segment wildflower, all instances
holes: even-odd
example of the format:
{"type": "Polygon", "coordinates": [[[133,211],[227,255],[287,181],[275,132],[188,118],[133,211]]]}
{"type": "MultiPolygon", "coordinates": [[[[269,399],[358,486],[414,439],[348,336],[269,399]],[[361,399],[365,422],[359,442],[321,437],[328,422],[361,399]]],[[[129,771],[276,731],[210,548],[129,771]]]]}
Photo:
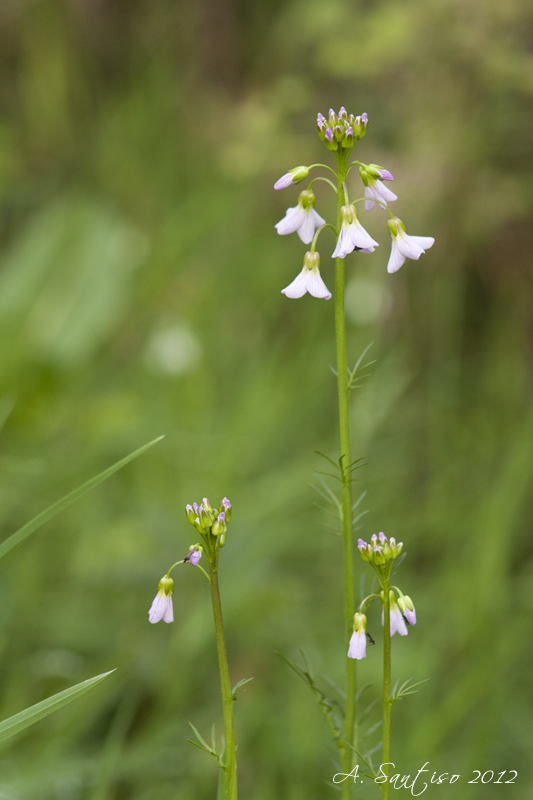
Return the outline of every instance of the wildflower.
{"type": "MultiPolygon", "coordinates": [[[[394,593],[390,590],[390,635],[392,636],[397,632],[402,636],[408,635],[408,633],[403,616],[398,606],[394,593]]],[[[382,626],[384,623],[384,612],[382,612],[382,626]]]]}
{"type": "Polygon", "coordinates": [[[341,207],[341,212],[343,220],[336,247],[331,258],[344,258],[355,249],[365,253],[372,253],[378,245],[361,225],[359,221],[354,207],[350,205],[341,207]]]}
{"type": "Polygon", "coordinates": [[[315,199],[314,194],[311,190],[307,190],[300,193],[297,206],[287,209],[286,216],[279,222],[275,226],[279,235],[286,235],[292,233],[297,232],[302,242],[306,244],[310,244],[313,238],[315,229],[325,224],[325,220],[315,211],[314,206],[315,199]]]}
{"type": "Polygon", "coordinates": [[[319,269],[320,257],[317,252],[306,252],[304,259],[304,266],[301,272],[291,284],[281,291],[283,294],[292,299],[296,299],[302,297],[307,291],[316,298],[330,299],[331,295],[320,275],[319,269]]]}
{"type": "Polygon", "coordinates": [[[360,166],[359,171],[365,187],[364,193],[367,199],[365,203],[365,208],[368,212],[373,209],[376,200],[385,204],[397,200],[397,196],[383,184],[384,180],[390,181],[394,178],[389,171],[375,164],[370,165],[360,166]]]}
{"type": "Polygon", "coordinates": [[[388,273],[393,273],[399,270],[407,258],[416,260],[428,249],[434,244],[435,239],[432,237],[424,237],[407,235],[402,221],[395,217],[388,221],[387,225],[392,238],[392,249],[387,268],[388,273]]]}
{"type": "Polygon", "coordinates": [[[402,613],[406,618],[408,623],[412,626],[416,625],[416,611],[413,603],[409,596],[401,595],[398,599],[398,605],[402,613]]]}
{"type": "Polygon", "coordinates": [[[151,606],[149,613],[149,622],[154,624],[162,620],[169,623],[174,621],[172,595],[174,587],[174,581],[167,574],[159,581],[158,592],[151,606]]]}
{"type": "Polygon", "coordinates": [[[366,657],[366,646],[367,642],[366,635],[366,617],[364,614],[357,612],[354,616],[354,632],[351,637],[347,657],[360,660],[366,657]]]}
{"type": "Polygon", "coordinates": [[[277,190],[285,189],[302,181],[309,175],[309,168],[302,166],[293,169],[284,175],[274,184],[274,188],[277,190]]]}

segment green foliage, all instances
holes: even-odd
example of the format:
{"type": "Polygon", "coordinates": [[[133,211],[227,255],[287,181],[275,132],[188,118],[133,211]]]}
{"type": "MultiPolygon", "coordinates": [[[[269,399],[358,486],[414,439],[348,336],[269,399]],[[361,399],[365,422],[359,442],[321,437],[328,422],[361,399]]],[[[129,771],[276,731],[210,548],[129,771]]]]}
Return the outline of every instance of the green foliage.
{"type": "Polygon", "coordinates": [[[113,670],[84,681],[30,707],[1,722],[0,723],[0,742],[4,741],[59,709],[86,692],[114,671],[113,670]]]}
{"type": "MultiPolygon", "coordinates": [[[[385,271],[389,245],[372,212],[360,219],[381,244],[375,254],[347,260],[350,364],[372,340],[373,373],[352,395],[353,453],[367,464],[355,473],[355,497],[365,492],[362,537],[381,530],[409,544],[401,581],[417,605],[418,625],[393,646],[393,676],[431,677],[425,690],[394,706],[393,748],[402,773],[415,772],[427,759],[436,770],[466,774],[474,767],[518,769],[524,797],[533,789],[529,766],[533,745],[531,663],[533,452],[530,253],[532,248],[531,9],[524,2],[451,4],[440,0],[361,3],[322,0],[239,3],[40,3],[6,3],[1,13],[0,230],[0,396],[17,400],[3,427],[0,461],[0,525],[5,538],[66,491],[164,431],[167,439],[51,521],[51,535],[33,537],[0,571],[1,719],[116,664],[118,676],[2,747],[0,793],[26,800],[144,800],[210,800],[215,793],[215,770],[205,769],[205,755],[185,743],[190,718],[203,730],[221,719],[207,582],[185,568],[176,585],[174,626],[149,626],[146,617],[161,574],[193,544],[182,507],[206,488],[210,498],[230,496],[234,511],[223,590],[230,659],[239,675],[256,675],[237,709],[242,795],[253,800],[324,800],[333,771],[324,723],[308,696],[271,653],[280,649],[294,662],[302,645],[320,674],[342,681],[344,649],[339,603],[340,541],[322,528],[308,483],[321,467],[315,449],[338,458],[335,387],[328,366],[335,356],[331,302],[287,299],[279,293],[300,271],[304,249],[296,236],[277,238],[273,226],[296,201],[298,188],[274,193],[272,183],[292,166],[324,159],[314,127],[316,111],[343,104],[369,114],[369,130],[358,152],[393,171],[397,212],[411,233],[436,236],[432,250],[391,277],[385,271]],[[190,120],[201,113],[206,122],[192,132],[190,120]]],[[[371,608],[367,625],[376,642],[360,666],[360,683],[375,682],[381,666],[380,614],[371,608]]],[[[332,239],[320,238],[322,277],[333,291],[332,239]]],[[[316,183],[316,209],[331,215],[336,201],[327,184],[316,183]]],[[[470,800],[469,785],[454,784],[453,800],[470,800]]],[[[442,785],[424,797],[445,800],[442,785]]],[[[359,178],[352,169],[348,188],[355,193],[359,178]]]]}

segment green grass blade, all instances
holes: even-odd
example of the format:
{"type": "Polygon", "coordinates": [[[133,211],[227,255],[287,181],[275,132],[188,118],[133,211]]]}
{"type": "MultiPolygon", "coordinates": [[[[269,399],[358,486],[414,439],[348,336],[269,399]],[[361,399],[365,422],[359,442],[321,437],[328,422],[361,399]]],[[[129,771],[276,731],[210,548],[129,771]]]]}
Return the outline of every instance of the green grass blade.
{"type": "Polygon", "coordinates": [[[97,485],[105,480],[165,437],[161,436],[152,441],[133,452],[71,492],[36,516],[8,538],[0,546],[0,559],[4,557],[19,545],[40,527],[97,485]]]}
{"type": "Polygon", "coordinates": [[[7,739],[67,704],[87,691],[113,672],[114,670],[101,674],[78,684],[30,707],[5,720],[0,723],[0,742],[7,739]]]}

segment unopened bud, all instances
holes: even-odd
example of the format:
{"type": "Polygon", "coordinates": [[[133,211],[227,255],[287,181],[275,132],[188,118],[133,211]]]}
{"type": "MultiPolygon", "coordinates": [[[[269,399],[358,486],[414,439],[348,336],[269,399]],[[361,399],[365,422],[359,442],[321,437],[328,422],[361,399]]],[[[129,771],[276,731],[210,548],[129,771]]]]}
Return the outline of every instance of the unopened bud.
{"type": "Polygon", "coordinates": [[[214,522],[212,527],[212,531],[213,535],[218,536],[226,532],[227,527],[225,513],[223,512],[218,515],[218,516],[214,522]]]}
{"type": "Polygon", "coordinates": [[[352,126],[349,126],[346,130],[344,137],[342,141],[342,147],[347,148],[353,147],[354,139],[354,134],[352,126]]]}
{"type": "Polygon", "coordinates": [[[224,512],[225,514],[227,524],[230,521],[232,509],[231,503],[228,498],[224,497],[222,501],[219,509],[219,513],[224,512]]]}
{"type": "Polygon", "coordinates": [[[345,108],[343,107],[342,106],[339,112],[339,119],[343,120],[347,120],[347,113],[345,108]]]}
{"type": "Polygon", "coordinates": [[[189,549],[189,553],[186,560],[190,561],[193,566],[197,566],[201,558],[202,554],[202,548],[198,545],[194,545],[189,549]]]}
{"type": "Polygon", "coordinates": [[[185,510],[187,519],[190,524],[194,525],[197,515],[192,505],[188,504],[185,510]]]}
{"type": "Polygon", "coordinates": [[[224,533],[220,535],[219,540],[219,547],[221,548],[224,546],[226,538],[226,534],[224,533]]]}

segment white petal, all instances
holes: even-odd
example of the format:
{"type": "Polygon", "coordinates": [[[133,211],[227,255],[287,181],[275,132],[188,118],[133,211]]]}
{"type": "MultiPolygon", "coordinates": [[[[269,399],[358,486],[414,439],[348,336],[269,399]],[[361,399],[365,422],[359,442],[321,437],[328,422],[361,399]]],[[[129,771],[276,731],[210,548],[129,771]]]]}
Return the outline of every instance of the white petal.
{"type": "Polygon", "coordinates": [[[355,246],[353,243],[350,235],[349,226],[343,223],[341,227],[341,231],[337,243],[336,247],[332,255],[332,258],[344,258],[354,250],[355,246]]]}
{"type": "Polygon", "coordinates": [[[286,173],[279,179],[278,179],[274,185],[274,189],[279,190],[287,188],[292,185],[294,185],[294,181],[292,179],[291,173],[286,173]]]}
{"type": "Polygon", "coordinates": [[[397,200],[397,196],[381,181],[377,180],[374,188],[375,196],[376,198],[381,200],[386,203],[391,202],[397,200]]]}
{"type": "Polygon", "coordinates": [[[279,235],[286,235],[295,232],[299,229],[305,220],[305,211],[299,206],[287,209],[286,216],[279,222],[275,226],[275,227],[279,235]]]}
{"type": "Polygon", "coordinates": [[[311,213],[312,209],[304,212],[304,217],[302,223],[297,230],[299,237],[303,243],[307,244],[311,243],[314,235],[315,227],[314,223],[314,219],[311,213]]]}
{"type": "Polygon", "coordinates": [[[367,252],[372,252],[379,245],[368,233],[358,221],[355,221],[349,228],[351,239],[355,247],[356,247],[367,252]]]}
{"type": "Polygon", "coordinates": [[[397,237],[394,237],[392,241],[392,247],[390,256],[389,261],[387,267],[387,272],[391,274],[399,270],[404,263],[406,258],[401,252],[398,246],[397,241],[397,237]]]}
{"type": "Polygon", "coordinates": [[[168,596],[166,599],[166,605],[163,616],[163,622],[170,623],[174,621],[173,607],[172,596],[168,596]]]}
{"type": "Polygon", "coordinates": [[[307,270],[308,274],[306,281],[307,285],[307,291],[314,297],[328,300],[331,298],[331,294],[327,288],[320,275],[319,269],[315,266],[312,270],[307,270]]]}
{"type": "MultiPolygon", "coordinates": [[[[166,601],[168,598],[158,592],[153,602],[149,612],[149,622],[154,624],[164,619],[167,612],[167,605],[166,601]]],[[[169,602],[172,604],[171,597],[169,602]]]]}
{"type": "Polygon", "coordinates": [[[409,239],[416,242],[424,251],[432,247],[435,241],[436,240],[432,237],[408,236],[409,239]]]}
{"type": "Polygon", "coordinates": [[[305,266],[292,283],[282,290],[283,294],[292,299],[297,299],[303,296],[308,291],[307,286],[307,274],[309,271],[305,266]]]}
{"type": "Polygon", "coordinates": [[[313,218],[314,222],[314,227],[317,228],[321,226],[326,224],[326,222],[318,213],[313,207],[311,211],[312,212],[310,212],[313,218]]]}
{"type": "MultiPolygon", "coordinates": [[[[365,202],[365,210],[368,211],[372,210],[375,204],[372,199],[367,199],[365,202]]],[[[367,186],[364,191],[365,198],[374,198],[374,194],[371,187],[367,186]]]]}
{"type": "Polygon", "coordinates": [[[361,659],[366,657],[366,634],[364,633],[354,632],[350,640],[348,653],[348,657],[354,659],[361,659]]]}

